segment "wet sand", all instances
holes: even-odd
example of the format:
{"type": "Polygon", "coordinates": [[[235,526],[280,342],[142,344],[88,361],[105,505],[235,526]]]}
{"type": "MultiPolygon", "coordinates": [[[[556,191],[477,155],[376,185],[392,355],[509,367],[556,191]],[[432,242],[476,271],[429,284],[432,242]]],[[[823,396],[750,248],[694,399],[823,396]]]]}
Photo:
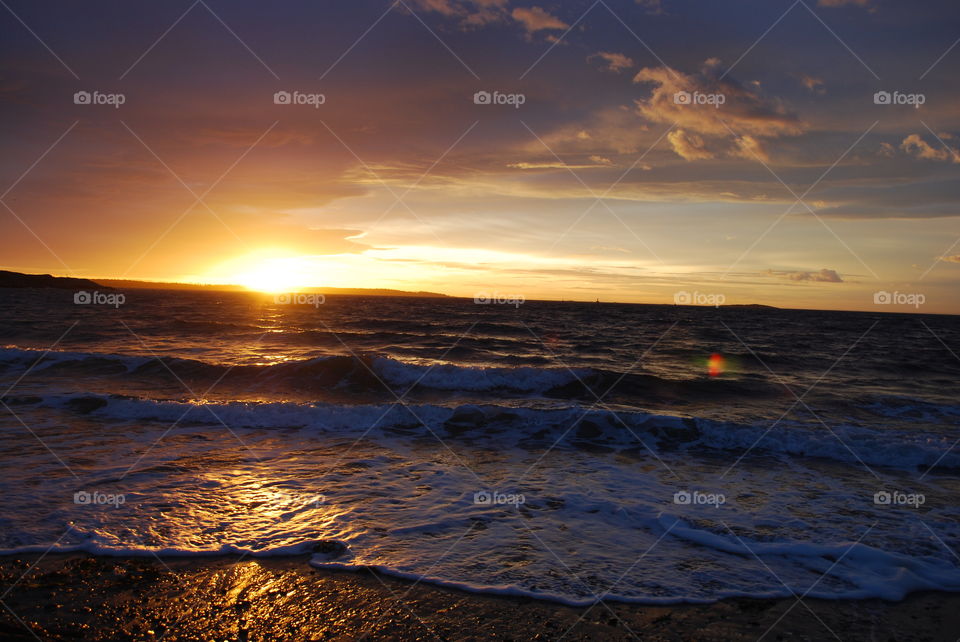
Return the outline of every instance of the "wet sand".
{"type": "Polygon", "coordinates": [[[897,604],[878,600],[854,601],[731,599],[708,605],[643,606],[611,603],[590,608],[573,608],[531,599],[479,595],[400,580],[370,572],[336,572],[309,568],[306,558],[242,559],[235,557],[197,558],[111,558],[53,554],[0,557],[0,640],[354,640],[359,638],[417,640],[628,640],[860,640],[879,641],[930,640],[955,642],[960,636],[960,593],[918,593],[897,604]]]}

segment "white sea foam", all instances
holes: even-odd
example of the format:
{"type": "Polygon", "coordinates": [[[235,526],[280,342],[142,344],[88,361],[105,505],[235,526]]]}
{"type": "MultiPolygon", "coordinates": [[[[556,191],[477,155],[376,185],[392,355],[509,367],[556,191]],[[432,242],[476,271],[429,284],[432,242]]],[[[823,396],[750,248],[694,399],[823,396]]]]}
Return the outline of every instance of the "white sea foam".
{"type": "MultiPolygon", "coordinates": [[[[315,567],[372,569],[467,590],[529,596],[584,606],[602,599],[650,603],[705,602],[732,596],[902,599],[908,592],[929,589],[960,591],[960,567],[946,544],[960,539],[960,516],[950,475],[960,468],[950,434],[924,426],[832,424],[829,429],[789,421],[740,423],[618,407],[616,411],[537,397],[493,403],[460,404],[452,394],[447,403],[363,404],[268,402],[199,402],[46,391],[35,399],[21,391],[16,413],[32,431],[14,423],[0,431],[0,447],[18,454],[17,464],[0,470],[0,554],[80,550],[99,555],[308,555],[315,567]],[[922,506],[882,505],[874,494],[888,490],[925,495],[922,506]],[[124,497],[123,503],[77,502],[78,492],[124,497]],[[725,497],[722,503],[680,502],[695,493],[725,497]],[[524,502],[478,501],[478,497],[523,495],[524,502]],[[936,465],[928,476],[917,478],[916,468],[936,465]],[[49,453],[64,453],[63,464],[49,453]]],[[[374,372],[400,391],[418,381],[438,391],[508,390],[535,392],[577,380],[563,369],[436,367],[374,359],[374,372]]],[[[0,359],[29,366],[40,354],[7,350],[0,359]]],[[[56,353],[48,363],[79,362],[99,356],[83,353],[56,353]]],[[[151,359],[131,355],[119,359],[129,373],[151,359]]]]}
{"type": "MultiPolygon", "coordinates": [[[[686,448],[710,448],[740,452],[746,449],[861,464],[907,468],[937,465],[942,468],[960,468],[960,451],[950,451],[956,437],[945,433],[875,429],[842,425],[816,430],[784,421],[770,429],[768,422],[751,425],[640,411],[588,409],[577,404],[559,403],[552,407],[535,407],[486,405],[446,406],[427,404],[382,404],[356,405],[267,402],[200,403],[89,395],[84,398],[99,400],[104,406],[94,411],[96,415],[120,420],[191,421],[261,428],[300,428],[346,435],[374,431],[375,435],[388,428],[422,426],[425,434],[441,431],[452,422],[463,429],[456,431],[477,438],[486,437],[510,445],[546,429],[549,444],[565,433],[569,442],[587,441],[612,447],[636,448],[640,440],[686,448]],[[459,417],[468,417],[464,424],[459,417]]],[[[47,395],[44,404],[65,409],[75,397],[47,395]]]]}

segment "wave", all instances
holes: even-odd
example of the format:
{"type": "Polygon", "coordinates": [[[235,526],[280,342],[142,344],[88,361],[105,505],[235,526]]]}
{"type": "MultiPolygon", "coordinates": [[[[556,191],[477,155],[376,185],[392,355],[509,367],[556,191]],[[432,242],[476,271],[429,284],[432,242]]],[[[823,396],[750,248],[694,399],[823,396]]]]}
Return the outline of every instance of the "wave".
{"type": "MultiPolygon", "coordinates": [[[[774,599],[802,595],[817,599],[878,599],[898,601],[915,591],[960,591],[960,569],[937,557],[886,550],[857,541],[831,540],[824,543],[791,539],[761,540],[709,528],[663,512],[644,520],[643,529],[669,540],[662,548],[670,547],[680,556],[691,546],[698,556],[709,555],[717,566],[711,568],[713,586],[705,591],[699,585],[671,584],[656,585],[656,589],[628,585],[623,576],[606,586],[620,585],[616,591],[574,589],[561,578],[531,576],[509,582],[485,581],[469,568],[439,564],[421,556],[377,563],[366,561],[362,551],[353,551],[349,543],[336,539],[289,537],[232,543],[217,542],[206,545],[131,545],[101,532],[73,528],[58,542],[0,548],[0,556],[84,552],[93,555],[116,557],[164,557],[187,558],[234,556],[257,558],[309,556],[309,564],[317,568],[358,572],[372,570],[386,575],[475,593],[524,597],[584,608],[602,601],[642,604],[710,603],[723,599],[740,597],[774,599]],[[738,559],[757,560],[769,571],[771,564],[782,570],[768,583],[750,582],[724,566],[738,559]]],[[[661,566],[647,570],[658,573],[661,566]]]]}
{"type": "Polygon", "coordinates": [[[8,347],[0,350],[0,368],[12,371],[21,368],[56,376],[125,376],[170,378],[171,372],[185,381],[205,381],[240,386],[247,390],[295,390],[299,391],[339,389],[349,391],[385,392],[385,387],[400,392],[409,392],[412,388],[450,392],[537,395],[550,398],[592,400],[603,394],[641,399],[649,403],[660,400],[684,403],[694,400],[741,397],[767,397],[783,394],[776,386],[757,380],[669,379],[646,373],[622,372],[593,368],[546,367],[525,365],[507,367],[445,363],[428,364],[401,360],[379,355],[325,355],[273,364],[228,364],[187,358],[74,352],[54,352],[8,347]]]}
{"type": "MultiPolygon", "coordinates": [[[[577,596],[541,589],[534,590],[518,584],[492,584],[418,573],[388,565],[358,564],[351,560],[330,560],[325,556],[316,556],[309,562],[314,567],[341,570],[373,570],[404,579],[472,592],[516,596],[547,600],[575,607],[591,606],[602,601],[643,604],[711,603],[723,599],[744,597],[774,599],[794,597],[800,594],[817,599],[880,599],[898,602],[914,591],[960,591],[960,569],[932,556],[913,556],[873,547],[858,541],[823,544],[796,540],[760,541],[697,527],[673,516],[662,514],[649,527],[687,543],[716,556],[731,555],[748,559],[779,559],[816,573],[821,577],[811,586],[808,579],[793,587],[779,580],[761,589],[713,589],[707,598],[690,590],[664,595],[588,591],[589,596],[577,596]]],[[[623,575],[614,585],[624,582],[623,575]]],[[[436,570],[432,566],[426,573],[436,570]]]]}
{"type": "Polygon", "coordinates": [[[504,447],[525,448],[549,447],[558,442],[574,447],[593,447],[637,451],[651,445],[666,449],[744,451],[816,458],[882,467],[960,469],[960,452],[951,451],[951,434],[838,425],[829,430],[782,423],[772,428],[765,423],[753,425],[691,416],[654,413],[645,411],[590,409],[575,403],[549,407],[512,406],[488,404],[441,405],[429,404],[346,404],[278,402],[221,402],[160,400],[112,395],[87,394],[5,399],[8,404],[35,404],[122,421],[188,422],[255,429],[302,429],[348,436],[367,432],[387,437],[397,434],[435,434],[450,438],[493,440],[504,447]]]}

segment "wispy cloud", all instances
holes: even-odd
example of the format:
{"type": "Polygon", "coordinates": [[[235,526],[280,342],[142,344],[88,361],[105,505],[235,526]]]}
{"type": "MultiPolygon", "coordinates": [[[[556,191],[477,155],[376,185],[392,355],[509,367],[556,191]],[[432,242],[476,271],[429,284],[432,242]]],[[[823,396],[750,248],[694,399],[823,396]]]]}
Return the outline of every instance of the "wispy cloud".
{"type": "Polygon", "coordinates": [[[588,60],[597,60],[601,61],[603,70],[614,73],[619,73],[624,70],[632,68],[635,64],[633,60],[624,54],[620,53],[602,51],[588,56],[588,60]]]}
{"type": "Polygon", "coordinates": [[[818,6],[832,8],[847,6],[867,7],[870,6],[870,0],[818,0],[818,6]]]}
{"type": "Polygon", "coordinates": [[[545,30],[560,30],[568,28],[567,24],[558,18],[550,14],[540,7],[535,6],[529,8],[517,7],[511,12],[511,16],[526,29],[529,34],[545,30]]]}
{"type": "Polygon", "coordinates": [[[764,272],[767,276],[793,281],[802,281],[832,283],[842,283],[844,282],[840,275],[835,270],[823,268],[818,271],[777,271],[769,269],[764,272]]]}

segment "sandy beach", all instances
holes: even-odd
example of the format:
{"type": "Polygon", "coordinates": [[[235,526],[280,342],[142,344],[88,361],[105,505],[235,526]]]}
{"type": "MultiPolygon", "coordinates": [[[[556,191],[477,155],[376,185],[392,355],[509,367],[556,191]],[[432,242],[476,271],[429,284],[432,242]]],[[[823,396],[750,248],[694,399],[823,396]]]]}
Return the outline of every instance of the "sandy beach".
{"type": "Polygon", "coordinates": [[[347,640],[359,639],[475,640],[784,640],[955,641],[960,635],[960,593],[917,593],[898,603],[873,600],[854,601],[730,599],[707,605],[644,606],[611,603],[588,608],[572,608],[544,601],[474,594],[404,581],[369,572],[331,572],[310,568],[305,558],[241,559],[236,557],[160,559],[96,558],[84,555],[11,556],[0,560],[0,573],[6,606],[0,619],[0,637],[6,640],[347,640]]]}

